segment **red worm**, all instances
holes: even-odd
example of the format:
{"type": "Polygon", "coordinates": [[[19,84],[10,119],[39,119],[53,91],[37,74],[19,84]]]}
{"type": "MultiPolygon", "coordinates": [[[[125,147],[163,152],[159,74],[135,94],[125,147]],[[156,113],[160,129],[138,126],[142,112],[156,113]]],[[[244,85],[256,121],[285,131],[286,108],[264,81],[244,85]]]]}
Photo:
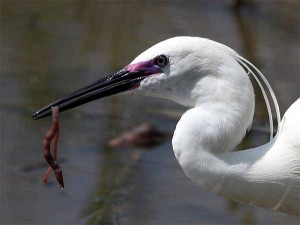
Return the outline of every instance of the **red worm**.
{"type": "Polygon", "coordinates": [[[56,161],[57,155],[57,147],[59,135],[59,108],[60,107],[56,106],[51,109],[52,113],[52,123],[50,129],[46,134],[44,138],[43,144],[44,148],[44,157],[48,163],[49,167],[44,175],[42,179],[44,183],[47,183],[52,170],[54,171],[57,180],[61,187],[64,188],[64,186],[62,170],[59,165],[56,161]],[[53,153],[54,157],[52,156],[51,151],[51,143],[53,140],[53,153]]]}

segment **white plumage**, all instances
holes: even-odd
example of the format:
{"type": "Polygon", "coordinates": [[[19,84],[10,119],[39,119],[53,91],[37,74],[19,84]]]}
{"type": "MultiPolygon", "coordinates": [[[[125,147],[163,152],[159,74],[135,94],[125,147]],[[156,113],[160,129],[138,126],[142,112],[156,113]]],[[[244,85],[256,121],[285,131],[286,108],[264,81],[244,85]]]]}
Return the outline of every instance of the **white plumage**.
{"type": "MultiPolygon", "coordinates": [[[[280,211],[296,216],[300,216],[300,98],[291,106],[285,114],[279,128],[276,137],[263,146],[238,152],[231,152],[243,138],[247,130],[251,125],[255,106],[254,91],[248,75],[254,75],[253,70],[264,79],[263,75],[251,64],[227,46],[207,39],[192,37],[175,37],[159,43],[139,55],[131,64],[147,61],[161,54],[169,56],[169,64],[162,73],[144,79],[137,90],[143,94],[169,99],[191,108],[184,113],[177,125],[172,141],[174,152],[179,163],[188,177],[197,184],[206,190],[240,202],[264,207],[280,211]],[[241,64],[247,69],[246,73],[241,64]]],[[[280,117],[277,101],[271,88],[266,80],[264,80],[272,96],[279,121],[280,117]]],[[[267,96],[264,94],[267,104],[270,115],[270,110],[267,96]]],[[[271,122],[271,134],[273,128],[271,122]]]]}
{"type": "Polygon", "coordinates": [[[190,108],[181,118],[177,125],[172,141],[175,156],[187,176],[196,183],[206,190],[237,201],[260,206],[284,212],[300,217],[300,99],[295,102],[286,113],[280,123],[280,112],[276,97],[269,83],[262,73],[253,65],[230,48],[224,45],[207,39],[194,37],[175,37],[159,43],[150,48],[141,54],[129,65],[117,72],[71,93],[41,109],[33,115],[34,120],[51,115],[51,108],[58,105],[60,112],[70,109],[94,100],[125,91],[134,90],[139,93],[172,100],[190,108]],[[238,152],[232,152],[251,126],[255,107],[255,100],[253,88],[248,75],[253,76],[261,89],[268,111],[270,127],[270,142],[259,147],[238,152]],[[276,135],[273,139],[273,122],[270,104],[265,90],[268,91],[274,105],[279,129],[276,135]]]}

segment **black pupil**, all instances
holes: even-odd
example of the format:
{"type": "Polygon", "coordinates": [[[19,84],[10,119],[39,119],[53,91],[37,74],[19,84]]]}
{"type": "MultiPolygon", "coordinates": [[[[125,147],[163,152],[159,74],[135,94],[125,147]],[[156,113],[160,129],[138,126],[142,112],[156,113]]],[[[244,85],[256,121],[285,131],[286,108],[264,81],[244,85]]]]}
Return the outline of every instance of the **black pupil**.
{"type": "Polygon", "coordinates": [[[167,61],[165,56],[159,56],[157,59],[157,64],[161,66],[164,66],[165,65],[167,61]]]}

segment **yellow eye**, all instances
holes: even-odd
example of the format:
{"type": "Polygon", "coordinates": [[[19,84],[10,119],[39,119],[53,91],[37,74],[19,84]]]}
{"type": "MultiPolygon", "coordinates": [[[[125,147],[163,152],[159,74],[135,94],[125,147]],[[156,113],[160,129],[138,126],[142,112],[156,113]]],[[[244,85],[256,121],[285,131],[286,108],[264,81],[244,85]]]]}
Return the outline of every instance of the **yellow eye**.
{"type": "Polygon", "coordinates": [[[164,55],[160,55],[156,57],[155,60],[155,64],[161,67],[163,67],[167,65],[168,63],[168,58],[164,55]]]}

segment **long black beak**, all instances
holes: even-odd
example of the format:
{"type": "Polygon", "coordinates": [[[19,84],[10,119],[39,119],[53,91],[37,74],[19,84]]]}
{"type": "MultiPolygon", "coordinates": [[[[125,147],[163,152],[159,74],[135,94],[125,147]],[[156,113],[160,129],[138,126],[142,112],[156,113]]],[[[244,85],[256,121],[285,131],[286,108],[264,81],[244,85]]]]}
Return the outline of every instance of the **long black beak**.
{"type": "Polygon", "coordinates": [[[125,69],[123,69],[103,79],[101,79],[89,85],[79,89],[69,94],[62,98],[55,101],[34,113],[33,118],[35,120],[46,117],[51,115],[51,108],[55,106],[59,106],[59,111],[62,112],[94,100],[129,90],[139,86],[140,81],[145,78],[144,73],[146,71],[131,72],[125,69]]]}

